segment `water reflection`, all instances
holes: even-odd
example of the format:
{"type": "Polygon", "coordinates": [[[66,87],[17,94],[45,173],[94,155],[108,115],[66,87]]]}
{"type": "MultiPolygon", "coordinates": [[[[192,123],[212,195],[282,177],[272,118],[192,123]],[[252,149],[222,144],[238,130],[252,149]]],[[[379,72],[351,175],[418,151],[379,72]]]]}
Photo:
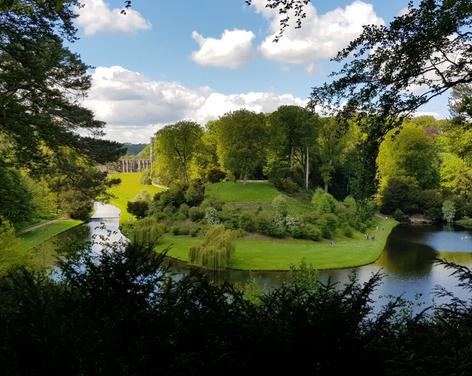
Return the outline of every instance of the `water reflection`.
{"type": "MultiPolygon", "coordinates": [[[[402,296],[411,300],[415,300],[420,295],[423,302],[428,305],[432,304],[434,299],[432,292],[436,286],[440,285],[453,292],[459,297],[464,298],[467,293],[457,287],[457,282],[443,266],[434,264],[434,258],[443,258],[472,268],[472,231],[451,227],[417,226],[398,226],[391,234],[387,243],[386,248],[380,258],[373,264],[352,269],[319,271],[320,280],[325,282],[329,280],[343,284],[347,282],[351,273],[355,274],[361,282],[365,282],[375,273],[381,271],[384,275],[383,283],[375,292],[373,297],[376,302],[376,307],[380,307],[385,300],[385,296],[402,296]]],[[[119,222],[117,217],[95,218],[87,224],[60,235],[50,242],[45,243],[37,252],[44,254],[44,265],[50,264],[56,248],[68,239],[86,241],[95,240],[94,252],[102,252],[103,246],[100,242],[119,242],[125,239],[119,230],[119,222]]],[[[253,280],[259,289],[267,290],[278,287],[287,277],[287,272],[257,272],[229,270],[208,275],[217,282],[229,282],[241,285],[253,280]]],[[[189,268],[186,264],[170,260],[173,270],[178,278],[183,275],[189,273],[189,268]]]]}

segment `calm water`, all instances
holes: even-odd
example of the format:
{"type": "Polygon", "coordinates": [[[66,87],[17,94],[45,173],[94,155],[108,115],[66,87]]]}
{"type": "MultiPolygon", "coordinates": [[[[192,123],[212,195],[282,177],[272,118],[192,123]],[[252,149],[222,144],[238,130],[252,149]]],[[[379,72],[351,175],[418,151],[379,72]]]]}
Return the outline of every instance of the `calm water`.
{"type": "MultiPolygon", "coordinates": [[[[394,229],[380,258],[373,264],[352,269],[320,271],[320,279],[324,281],[331,280],[342,284],[347,281],[351,273],[355,273],[361,282],[366,281],[376,272],[382,271],[384,275],[383,284],[375,291],[374,298],[379,307],[387,296],[402,296],[414,301],[421,294],[419,300],[428,305],[432,303],[434,299],[432,292],[438,285],[454,292],[457,296],[464,297],[466,293],[457,287],[457,283],[448,270],[434,263],[434,258],[443,258],[472,268],[472,231],[457,227],[417,226],[410,226],[402,225],[394,229]]],[[[95,218],[89,223],[71,230],[44,244],[38,251],[49,255],[60,243],[69,240],[89,240],[93,238],[95,242],[105,241],[108,236],[114,241],[119,241],[124,238],[118,229],[118,214],[109,207],[98,208],[106,219],[95,218]]],[[[227,271],[211,275],[215,279],[229,281],[235,283],[244,283],[253,278],[257,285],[264,290],[279,286],[286,277],[288,273],[280,272],[263,272],[227,271]]],[[[178,273],[187,273],[189,269],[182,265],[173,264],[172,268],[178,273]]],[[[100,244],[94,244],[94,250],[98,252],[102,249],[100,244]]]]}

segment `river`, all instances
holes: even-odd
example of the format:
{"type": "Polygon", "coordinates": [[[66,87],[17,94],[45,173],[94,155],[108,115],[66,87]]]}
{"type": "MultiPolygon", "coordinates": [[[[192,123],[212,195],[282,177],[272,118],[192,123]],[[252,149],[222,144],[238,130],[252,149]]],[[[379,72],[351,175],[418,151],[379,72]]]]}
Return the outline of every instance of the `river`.
{"type": "MultiPolygon", "coordinates": [[[[457,227],[447,226],[424,226],[400,225],[394,229],[389,237],[386,247],[380,258],[374,264],[350,269],[320,271],[320,279],[325,282],[329,279],[342,284],[347,281],[351,273],[355,273],[361,282],[366,281],[375,273],[380,271],[384,274],[383,283],[375,292],[373,297],[377,305],[381,305],[388,296],[402,296],[410,300],[416,300],[426,305],[432,304],[435,299],[433,292],[437,286],[441,286],[453,292],[456,296],[465,297],[466,292],[457,287],[457,280],[450,276],[451,271],[433,262],[435,258],[444,258],[462,265],[472,268],[472,231],[457,227]]],[[[48,255],[53,254],[60,244],[80,240],[84,241],[94,239],[93,251],[100,252],[102,248],[100,244],[108,238],[112,241],[120,241],[124,239],[123,235],[119,232],[119,209],[110,205],[97,204],[94,216],[90,222],[62,234],[42,245],[37,251],[48,255]]],[[[229,281],[235,283],[243,283],[252,278],[261,289],[269,289],[279,286],[287,276],[287,272],[260,272],[234,271],[230,270],[211,275],[215,279],[229,281]]],[[[188,268],[174,263],[172,267],[177,274],[188,273],[188,268]]]]}

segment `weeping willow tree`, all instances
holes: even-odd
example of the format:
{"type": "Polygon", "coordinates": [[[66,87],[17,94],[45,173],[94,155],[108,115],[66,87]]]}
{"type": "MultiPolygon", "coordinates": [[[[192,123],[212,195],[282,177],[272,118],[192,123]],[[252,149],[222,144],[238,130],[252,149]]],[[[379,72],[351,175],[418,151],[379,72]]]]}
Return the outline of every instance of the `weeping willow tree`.
{"type": "Polygon", "coordinates": [[[223,225],[217,225],[209,228],[205,233],[203,241],[200,245],[191,247],[189,251],[189,259],[191,263],[198,265],[211,270],[223,270],[228,266],[229,262],[235,251],[235,241],[237,234],[235,231],[225,229],[223,225]]]}
{"type": "Polygon", "coordinates": [[[133,243],[143,245],[157,245],[160,239],[163,234],[163,226],[159,224],[151,217],[149,217],[139,220],[135,223],[134,228],[131,234],[130,239],[133,243]]]}

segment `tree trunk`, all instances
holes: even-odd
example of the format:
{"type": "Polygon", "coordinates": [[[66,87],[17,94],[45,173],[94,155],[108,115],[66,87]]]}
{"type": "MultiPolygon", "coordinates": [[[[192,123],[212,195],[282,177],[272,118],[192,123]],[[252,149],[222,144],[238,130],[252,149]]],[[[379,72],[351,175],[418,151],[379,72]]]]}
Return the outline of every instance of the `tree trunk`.
{"type": "Polygon", "coordinates": [[[328,192],[328,183],[326,180],[324,184],[324,189],[327,194],[328,192]]]}
{"type": "Polygon", "coordinates": [[[308,144],[306,147],[306,165],[305,182],[305,187],[308,192],[309,186],[309,167],[310,169],[309,162],[309,153],[308,144]]]}

